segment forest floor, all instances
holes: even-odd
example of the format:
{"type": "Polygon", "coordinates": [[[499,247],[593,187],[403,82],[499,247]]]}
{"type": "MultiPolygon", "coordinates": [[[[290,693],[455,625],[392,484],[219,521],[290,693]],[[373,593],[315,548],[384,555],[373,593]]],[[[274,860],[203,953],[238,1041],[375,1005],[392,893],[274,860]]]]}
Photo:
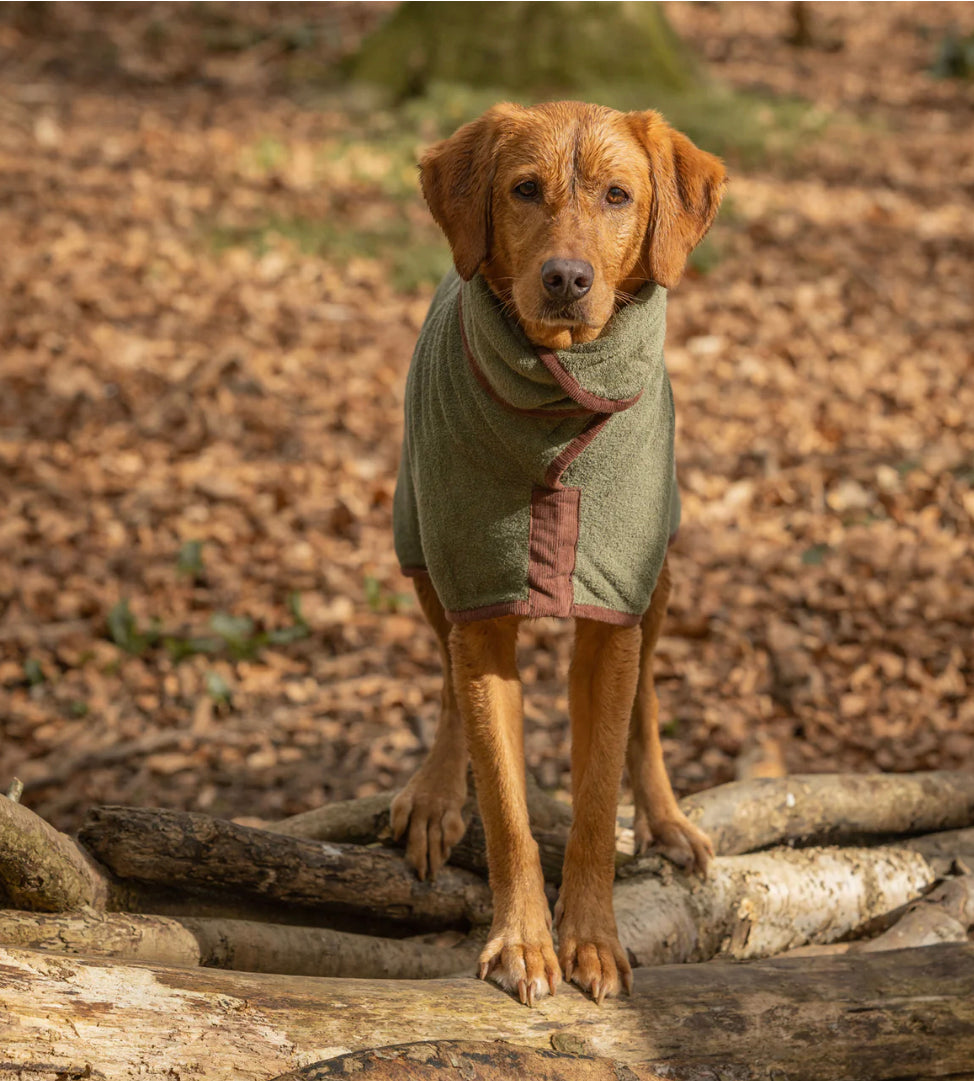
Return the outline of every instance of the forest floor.
{"type": "MultiPolygon", "coordinates": [[[[315,85],[389,5],[3,4],[0,37],[0,790],[20,777],[26,804],[66,830],[94,803],[132,803],[269,819],[401,785],[420,761],[437,720],[437,650],[394,560],[390,529],[404,374],[433,286],[450,259],[416,191],[416,154],[469,116],[462,94],[383,110],[363,91],[315,85]]],[[[666,757],[680,794],[732,779],[757,745],[779,749],[789,772],[960,768],[974,759],[974,375],[971,268],[974,263],[974,82],[932,73],[949,28],[971,33],[971,4],[811,4],[813,43],[789,45],[790,4],[668,4],[674,27],[704,54],[716,78],[743,90],[805,102],[793,127],[748,156],[729,150],[730,194],[703,257],[670,299],[667,355],[677,406],[683,525],[673,555],[675,591],[657,662],[666,757]]],[[[528,765],[546,788],[566,788],[568,626],[543,621],[523,633],[528,765]]]]}

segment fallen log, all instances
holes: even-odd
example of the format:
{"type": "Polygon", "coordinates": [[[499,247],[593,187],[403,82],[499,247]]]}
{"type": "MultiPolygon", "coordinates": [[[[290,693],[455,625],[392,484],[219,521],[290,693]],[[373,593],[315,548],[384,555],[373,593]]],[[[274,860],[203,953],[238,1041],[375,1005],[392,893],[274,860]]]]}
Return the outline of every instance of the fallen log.
{"type": "Polygon", "coordinates": [[[885,774],[793,775],[782,778],[762,778],[730,783],[692,795],[680,803],[690,820],[709,835],[718,854],[734,855],[785,843],[815,844],[859,844],[891,838],[974,826],[974,772],[934,771],[914,774],[885,774]]]}
{"type": "Polygon", "coordinates": [[[851,944],[850,952],[868,952],[924,946],[946,941],[966,942],[970,931],[974,926],[974,875],[968,874],[942,883],[929,893],[908,905],[903,913],[889,929],[872,938],[851,944]]]}
{"type": "Polygon", "coordinates": [[[667,868],[662,875],[647,875],[618,882],[614,891],[614,906],[621,942],[641,966],[707,960],[718,955],[742,959],[768,957],[808,943],[828,943],[855,933],[860,928],[914,900],[936,882],[937,875],[920,853],[892,848],[801,849],[777,848],[766,852],[713,859],[706,880],[681,875],[667,868]]]}
{"type": "Polygon", "coordinates": [[[658,1074],[637,1065],[627,1065],[607,1059],[548,1050],[537,1050],[483,1042],[439,1041],[406,1044],[354,1053],[311,1065],[279,1077],[272,1081],[329,1081],[354,1077],[359,1081],[454,1081],[458,1078],[480,1081],[509,1081],[513,1078],[533,1078],[539,1081],[664,1081],[658,1074]]]}
{"type": "MultiPolygon", "coordinates": [[[[294,837],[350,844],[392,843],[389,819],[389,807],[395,793],[389,792],[326,805],[265,826],[268,831],[294,837]]],[[[533,835],[537,843],[545,881],[560,885],[564,854],[571,818],[571,807],[548,795],[529,778],[526,787],[533,835]]],[[[472,798],[463,812],[468,829],[451,851],[450,864],[487,877],[486,841],[482,821],[476,808],[476,801],[472,798]]]]}
{"type": "Polygon", "coordinates": [[[273,899],[281,903],[320,907],[338,913],[369,914],[387,920],[399,920],[417,927],[445,928],[461,925],[490,923],[490,893],[485,881],[466,871],[448,867],[442,870],[436,883],[421,883],[402,857],[386,850],[308,841],[274,834],[196,813],[106,806],[92,810],[79,833],[79,841],[118,877],[148,883],[193,887],[273,899]]]}
{"type": "Polygon", "coordinates": [[[264,827],[267,831],[298,838],[339,843],[362,844],[372,844],[389,836],[389,809],[394,793],[390,791],[354,799],[338,801],[295,815],[281,821],[265,823],[264,827]]]}
{"type": "MultiPolygon", "coordinates": [[[[765,957],[810,942],[830,942],[918,897],[937,877],[920,853],[885,849],[784,849],[738,857],[717,857],[705,881],[671,872],[625,880],[616,887],[616,914],[621,940],[641,965],[706,960],[720,952],[737,957],[765,957]]],[[[237,891],[305,905],[315,901],[338,912],[405,920],[419,926],[447,927],[489,922],[490,896],[485,883],[461,870],[444,868],[435,884],[420,883],[402,859],[388,851],[290,838],[198,814],[105,807],[91,812],[79,838],[115,875],[129,879],[237,891]]]]}
{"type": "Polygon", "coordinates": [[[261,1081],[336,1056],[397,1043],[406,1032],[415,1040],[503,1041],[519,1046],[597,1055],[685,1079],[789,1077],[790,1081],[886,1081],[906,1077],[974,1078],[974,945],[946,944],[922,949],[847,956],[662,967],[636,970],[633,997],[607,1000],[601,1008],[565,986],[532,1011],[491,985],[470,978],[420,982],[333,980],[103,962],[0,948],[0,1081],[84,1076],[122,1081],[170,1081],[174,1077],[204,1077],[209,1081],[261,1081]]]}
{"type": "Polygon", "coordinates": [[[38,911],[64,911],[104,902],[105,888],[102,878],[67,835],[62,834],[21,804],[0,795],[0,895],[17,908],[38,911]]]}
{"type": "MultiPolygon", "coordinates": [[[[809,775],[754,779],[726,784],[683,799],[680,806],[692,821],[709,834],[718,855],[734,855],[782,844],[816,845],[877,843],[891,838],[974,826],[974,773],[946,771],[913,774],[809,775]]],[[[266,826],[269,831],[313,839],[362,844],[389,841],[388,809],[392,792],[327,805],[266,826]]],[[[558,884],[572,810],[529,782],[528,799],[533,833],[538,841],[546,880],[558,884]]],[[[486,873],[486,849],[479,815],[472,803],[465,817],[469,818],[468,831],[453,851],[450,863],[482,874],[486,873]]],[[[632,860],[633,843],[632,830],[620,824],[618,866],[636,875],[655,865],[652,853],[644,861],[632,860]]],[[[971,852],[971,842],[967,839],[965,851],[971,852]]]]}
{"type": "Polygon", "coordinates": [[[329,929],[260,923],[250,921],[87,911],[56,915],[0,910],[0,944],[9,948],[44,949],[75,956],[102,957],[167,965],[199,965],[252,972],[368,979],[427,979],[473,972],[481,945],[465,943],[450,946],[342,932],[329,929]]]}
{"type": "MultiPolygon", "coordinates": [[[[334,802],[264,826],[267,830],[291,836],[320,840],[362,844],[373,843],[389,836],[389,807],[396,792],[386,792],[356,799],[334,802]]],[[[526,792],[531,825],[544,831],[567,830],[571,821],[571,807],[543,791],[529,774],[526,778],[526,792]]],[[[476,799],[471,797],[465,809],[464,817],[476,815],[476,799]]]]}
{"type": "Polygon", "coordinates": [[[956,865],[965,864],[968,869],[974,869],[974,828],[949,830],[903,839],[898,842],[901,847],[908,848],[922,853],[928,861],[942,869],[945,874],[956,873],[956,865]]]}

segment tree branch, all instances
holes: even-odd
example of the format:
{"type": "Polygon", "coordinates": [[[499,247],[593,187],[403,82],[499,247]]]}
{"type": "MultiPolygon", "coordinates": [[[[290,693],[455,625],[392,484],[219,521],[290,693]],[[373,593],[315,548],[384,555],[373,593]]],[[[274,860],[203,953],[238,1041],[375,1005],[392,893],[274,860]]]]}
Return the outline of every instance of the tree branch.
{"type": "Polygon", "coordinates": [[[466,942],[454,946],[347,933],[327,929],[279,925],[240,920],[183,917],[179,918],[143,914],[83,912],[53,915],[0,910],[0,944],[10,948],[53,950],[70,956],[103,957],[168,965],[199,965],[251,972],[371,979],[429,979],[473,971],[480,945],[466,942]]]}
{"type": "Polygon", "coordinates": [[[822,775],[794,775],[783,778],[764,778],[727,784],[690,796],[680,804],[692,822],[709,834],[719,855],[733,855],[784,843],[825,844],[861,844],[865,841],[974,826],[974,772],[938,771],[914,774],[822,775]]]}
{"type": "Polygon", "coordinates": [[[0,891],[14,907],[37,911],[66,911],[104,903],[106,885],[98,870],[87,861],[71,838],[59,832],[24,806],[0,795],[0,891]]]}
{"type": "Polygon", "coordinates": [[[79,841],[118,877],[148,883],[197,888],[320,908],[339,914],[363,914],[422,927],[442,928],[490,922],[491,902],[487,883],[468,872],[448,867],[442,870],[435,884],[420,882],[401,856],[385,850],[289,838],[196,813],[119,807],[103,807],[91,811],[79,834],[79,841]]]}

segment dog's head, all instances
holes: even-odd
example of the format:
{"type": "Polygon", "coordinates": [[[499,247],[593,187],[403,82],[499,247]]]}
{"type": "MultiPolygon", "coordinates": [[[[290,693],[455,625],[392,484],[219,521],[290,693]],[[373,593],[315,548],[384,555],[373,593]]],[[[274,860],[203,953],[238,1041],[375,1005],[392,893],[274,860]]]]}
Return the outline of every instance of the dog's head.
{"type": "Polygon", "coordinates": [[[652,111],[623,114],[607,108],[562,101],[529,108],[500,104],[426,152],[420,166],[423,192],[434,217],[448,238],[458,272],[467,281],[479,270],[512,311],[533,343],[559,349],[597,337],[617,306],[649,280],[670,288],[680,280],[689,254],[713,222],[723,194],[726,173],[720,159],[701,150],[652,111]]]}

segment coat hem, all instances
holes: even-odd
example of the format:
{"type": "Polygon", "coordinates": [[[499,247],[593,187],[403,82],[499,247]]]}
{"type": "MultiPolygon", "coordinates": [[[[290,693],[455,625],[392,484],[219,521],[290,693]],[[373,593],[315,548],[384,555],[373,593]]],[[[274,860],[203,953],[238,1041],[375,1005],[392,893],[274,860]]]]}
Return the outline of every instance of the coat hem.
{"type": "MultiPolygon", "coordinates": [[[[644,614],[635,614],[597,605],[571,604],[562,610],[539,610],[540,606],[530,599],[500,602],[471,609],[445,610],[445,615],[451,623],[464,624],[488,619],[515,616],[523,618],[584,618],[621,626],[634,626],[640,623],[644,614]]],[[[404,575],[412,578],[421,577],[430,578],[427,568],[419,566],[405,566],[400,569],[404,575]]]]}

